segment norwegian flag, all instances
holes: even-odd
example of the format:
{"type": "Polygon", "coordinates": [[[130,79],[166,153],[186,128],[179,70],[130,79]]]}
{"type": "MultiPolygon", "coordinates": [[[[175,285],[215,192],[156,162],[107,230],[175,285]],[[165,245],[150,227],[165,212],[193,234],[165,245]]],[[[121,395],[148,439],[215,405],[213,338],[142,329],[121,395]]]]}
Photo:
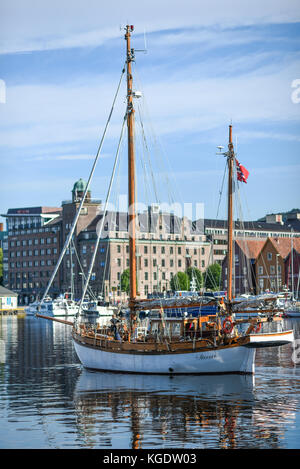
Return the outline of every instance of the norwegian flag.
{"type": "Polygon", "coordinates": [[[243,166],[239,163],[237,159],[236,159],[237,177],[238,180],[242,182],[247,183],[247,179],[249,175],[249,171],[243,166]]]}

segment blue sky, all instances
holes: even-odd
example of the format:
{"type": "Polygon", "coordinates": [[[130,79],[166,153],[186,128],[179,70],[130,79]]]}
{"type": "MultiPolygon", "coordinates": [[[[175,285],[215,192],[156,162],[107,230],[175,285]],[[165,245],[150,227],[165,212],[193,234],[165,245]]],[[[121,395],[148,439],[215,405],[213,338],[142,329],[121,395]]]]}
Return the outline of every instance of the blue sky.
{"type": "MultiPolygon", "coordinates": [[[[1,174],[0,213],[6,213],[8,208],[39,205],[60,206],[61,201],[70,198],[72,186],[80,177],[87,179],[109,113],[124,61],[125,43],[120,25],[135,24],[131,45],[137,49],[144,49],[144,34],[146,30],[147,53],[137,52],[134,68],[135,88],[143,91],[144,98],[137,103],[145,117],[145,132],[149,133],[152,164],[159,201],[166,202],[171,192],[172,200],[182,203],[203,203],[205,217],[216,217],[224,167],[224,158],[216,155],[216,145],[227,145],[228,125],[232,120],[234,140],[237,144],[238,160],[251,172],[247,183],[240,186],[244,220],[256,219],[268,213],[284,211],[299,206],[300,142],[300,84],[294,81],[300,78],[300,7],[297,1],[234,1],[153,1],[62,1],[2,0],[0,9],[0,78],[5,84],[6,100],[0,106],[0,168],[1,174]]],[[[125,84],[124,82],[91,188],[93,197],[105,199],[125,107],[125,84]]],[[[143,167],[148,160],[139,143],[137,149],[138,192],[145,203],[152,198],[146,194],[143,167]]],[[[126,149],[124,145],[114,196],[126,192],[126,149]]],[[[137,139],[142,139],[137,121],[137,139]]],[[[225,204],[220,214],[224,214],[225,204]]]]}

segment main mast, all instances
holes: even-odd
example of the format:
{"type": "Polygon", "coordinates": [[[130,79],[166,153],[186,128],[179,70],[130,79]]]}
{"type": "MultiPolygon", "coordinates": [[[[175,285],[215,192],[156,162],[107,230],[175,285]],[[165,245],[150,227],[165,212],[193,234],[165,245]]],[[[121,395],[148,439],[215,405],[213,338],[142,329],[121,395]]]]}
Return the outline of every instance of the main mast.
{"type": "Polygon", "coordinates": [[[130,304],[136,297],[137,288],[136,281],[136,224],[135,201],[135,160],[134,137],[134,109],[133,105],[132,76],[132,72],[131,63],[133,59],[133,50],[131,49],[130,42],[131,33],[133,30],[133,25],[127,25],[125,37],[127,48],[126,65],[127,63],[127,114],[128,136],[128,202],[129,224],[128,228],[129,236],[130,281],[130,304]]]}
{"type": "Polygon", "coordinates": [[[228,279],[227,294],[227,298],[229,302],[232,300],[232,280],[233,258],[233,174],[234,156],[234,152],[232,140],[232,124],[229,127],[229,138],[227,158],[228,168],[229,173],[228,178],[228,240],[228,253],[227,257],[228,261],[228,279]]]}

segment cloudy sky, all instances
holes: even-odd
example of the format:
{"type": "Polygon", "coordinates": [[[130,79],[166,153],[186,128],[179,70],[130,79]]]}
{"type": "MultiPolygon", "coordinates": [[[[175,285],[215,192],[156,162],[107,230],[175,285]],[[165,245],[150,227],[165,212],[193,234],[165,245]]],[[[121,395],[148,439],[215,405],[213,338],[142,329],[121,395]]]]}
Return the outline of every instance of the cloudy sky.
{"type": "MultiPolygon", "coordinates": [[[[219,196],[224,172],[224,157],[215,155],[217,145],[227,146],[228,126],[231,121],[239,160],[251,172],[247,183],[239,187],[244,220],[256,219],[270,213],[299,207],[300,139],[300,8],[297,0],[269,0],[259,1],[227,0],[145,1],[59,0],[45,1],[23,0],[2,0],[0,10],[0,164],[1,177],[0,213],[6,213],[8,208],[43,205],[60,206],[62,200],[69,199],[74,182],[81,177],[87,179],[96,153],[120,78],[125,56],[124,24],[133,24],[132,47],[139,49],[147,48],[147,53],[137,52],[134,67],[135,89],[143,92],[144,98],[136,102],[137,134],[138,189],[144,202],[152,201],[152,195],[165,203],[170,194],[173,201],[192,204],[204,203],[204,216],[215,218],[218,213],[219,196]],[[143,119],[147,145],[139,125],[140,114],[143,119]],[[150,195],[151,181],[155,187],[150,195]]],[[[105,198],[125,110],[126,89],[123,83],[91,188],[93,198],[105,198]]],[[[114,198],[126,190],[126,149],[123,145],[114,198]]]]}

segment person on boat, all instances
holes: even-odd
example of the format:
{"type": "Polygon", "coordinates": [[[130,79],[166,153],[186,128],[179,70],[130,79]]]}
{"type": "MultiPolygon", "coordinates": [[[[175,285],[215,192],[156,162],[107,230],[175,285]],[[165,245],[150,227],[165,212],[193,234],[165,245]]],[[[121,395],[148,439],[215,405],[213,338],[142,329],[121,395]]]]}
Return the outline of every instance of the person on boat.
{"type": "Polygon", "coordinates": [[[219,312],[224,313],[226,312],[226,308],[223,296],[220,301],[218,307],[219,305],[219,312]]]}
{"type": "Polygon", "coordinates": [[[120,321],[114,314],[111,320],[110,319],[111,325],[111,330],[113,333],[115,341],[116,340],[121,340],[121,338],[118,329],[118,325],[120,322],[120,321]]]}

